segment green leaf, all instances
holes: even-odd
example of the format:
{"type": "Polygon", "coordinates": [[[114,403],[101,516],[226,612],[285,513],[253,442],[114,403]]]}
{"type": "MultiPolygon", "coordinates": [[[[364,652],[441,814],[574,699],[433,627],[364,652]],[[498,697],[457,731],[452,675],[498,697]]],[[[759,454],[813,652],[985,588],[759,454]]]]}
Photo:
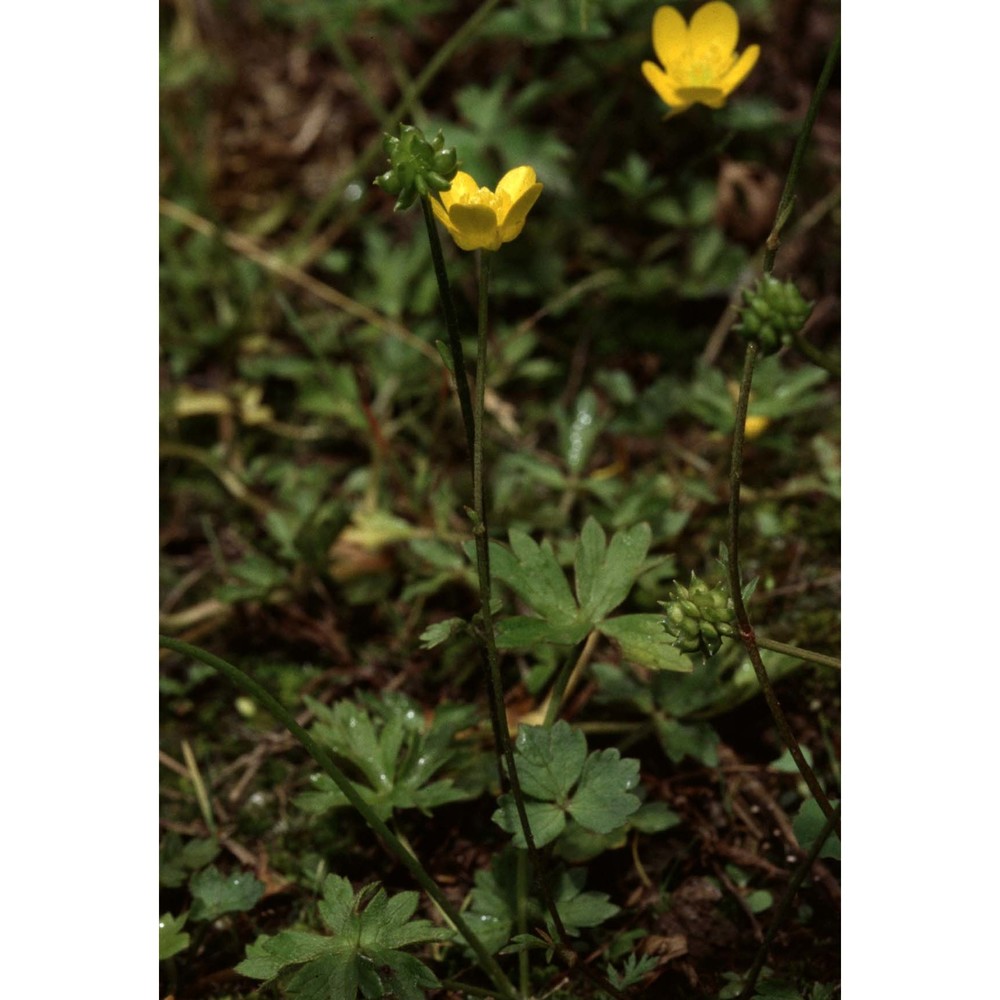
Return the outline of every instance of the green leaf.
{"type": "Polygon", "coordinates": [[[247,957],[235,970],[246,976],[263,980],[284,976],[283,993],[294,1000],[327,1000],[331,997],[356,1000],[359,988],[365,997],[395,996],[401,1000],[422,1000],[423,990],[440,985],[433,973],[416,958],[397,949],[413,944],[451,939],[452,932],[423,920],[410,920],[418,904],[417,892],[405,892],[391,898],[378,885],[369,885],[354,893],[348,880],[331,875],[324,880],[320,914],[333,933],[330,937],[302,931],[284,931],[274,937],[262,936],[247,949],[247,957]]]}
{"type": "MultiPolygon", "coordinates": [[[[495,856],[489,870],[478,869],[474,876],[474,887],[470,893],[469,922],[482,941],[485,948],[492,954],[505,945],[510,938],[517,914],[517,876],[518,856],[514,849],[507,847],[499,855],[495,856]]],[[[528,899],[529,910],[535,901],[528,899]]]]}
{"type": "Polygon", "coordinates": [[[355,898],[350,882],[346,879],[331,875],[325,878],[322,888],[323,898],[318,905],[319,914],[324,923],[334,935],[341,933],[352,914],[355,898]]]}
{"type": "Polygon", "coordinates": [[[247,958],[235,967],[237,972],[250,978],[269,980],[277,976],[285,967],[311,961],[330,952],[333,943],[331,939],[310,932],[289,930],[275,936],[261,935],[247,949],[247,958]]]}
{"type": "MultiPolygon", "coordinates": [[[[542,847],[556,839],[563,831],[566,825],[566,814],[563,807],[552,803],[527,800],[525,804],[525,810],[536,846],[542,847]]],[[[498,799],[499,805],[492,818],[504,831],[513,835],[513,844],[524,851],[527,846],[513,796],[505,793],[498,799]]]]}
{"type": "Polygon", "coordinates": [[[592,754],[586,759],[577,789],[569,806],[569,812],[582,826],[599,833],[608,833],[623,824],[628,817],[639,809],[641,802],[631,791],[639,782],[639,761],[631,758],[622,759],[617,749],[609,748],[592,754]]]}
{"type": "Polygon", "coordinates": [[[648,834],[662,832],[681,824],[681,817],[669,808],[664,802],[648,802],[642,804],[639,810],[629,817],[629,824],[634,828],[642,833],[648,834]]]}
{"type": "Polygon", "coordinates": [[[574,476],[580,476],[588,462],[595,443],[602,427],[597,415],[597,398],[592,390],[586,389],[578,396],[571,422],[560,413],[559,417],[561,445],[564,460],[567,467],[574,476]]]}
{"type": "MultiPolygon", "coordinates": [[[[495,953],[507,943],[516,924],[519,901],[517,896],[519,852],[509,847],[495,857],[489,870],[476,872],[467,918],[490,952],[495,953]]],[[[595,926],[619,912],[619,908],[609,902],[605,893],[583,891],[587,871],[580,867],[568,871],[558,864],[550,869],[552,897],[564,923],[571,934],[578,934],[578,928],[595,926]]],[[[546,918],[544,907],[534,891],[535,882],[528,864],[527,881],[530,888],[525,904],[528,927],[539,926],[546,918]]],[[[520,854],[521,863],[527,863],[524,855],[520,854]]]]}
{"type": "Polygon", "coordinates": [[[179,837],[173,833],[168,833],[163,842],[160,853],[160,882],[163,886],[178,887],[184,884],[192,872],[209,864],[220,853],[220,846],[215,839],[192,839],[182,845],[179,837]]]}
{"type": "MultiPolygon", "coordinates": [[[[802,850],[808,852],[826,824],[826,817],[821,808],[814,798],[809,798],[804,801],[793,823],[793,830],[802,850]]],[[[840,860],[840,842],[836,832],[831,832],[819,854],[820,857],[840,860]]],[[[832,800],[831,805],[836,806],[836,800],[832,800]]]]}
{"type": "MultiPolygon", "coordinates": [[[[504,649],[530,648],[538,643],[573,644],[581,641],[606,615],[625,600],[642,569],[653,533],[645,522],[615,533],[608,545],[604,531],[594,518],[588,518],[575,548],[576,598],[571,590],[558,560],[549,543],[537,544],[526,534],[513,528],[510,533],[510,550],[496,543],[491,544],[491,563],[494,577],[509,586],[539,617],[512,616],[497,621],[497,644],[504,649]]],[[[671,669],[691,670],[691,665],[672,648],[672,640],[659,626],[661,616],[627,616],[607,622],[606,633],[618,639],[634,661],[671,669]]]]}
{"type": "Polygon", "coordinates": [[[755,994],[755,1000],[802,1000],[802,995],[793,985],[777,980],[764,980],[758,984],[755,994]]]}
{"type": "Polygon", "coordinates": [[[710,724],[704,722],[686,723],[667,718],[656,718],[654,721],[656,734],[664,751],[675,764],[680,762],[687,756],[712,768],[718,764],[717,748],[719,741],[718,735],[710,724]]]}
{"type": "MultiPolygon", "coordinates": [[[[345,701],[330,707],[306,697],[305,701],[317,716],[312,728],[315,738],[359,772],[362,780],[351,780],[360,796],[385,820],[396,810],[419,809],[426,812],[442,804],[475,797],[481,789],[458,784],[452,776],[432,781],[437,773],[448,766],[456,773],[474,763],[466,747],[456,742],[456,735],[475,721],[475,709],[471,706],[441,705],[428,724],[421,709],[411,700],[399,694],[387,694],[380,698],[370,698],[371,712],[356,703],[345,701]]],[[[299,794],[294,801],[299,807],[316,814],[347,806],[346,797],[327,774],[317,773],[310,776],[310,791],[299,794]]]]}
{"type": "MultiPolygon", "coordinates": [[[[337,953],[324,953],[312,959],[300,967],[288,978],[284,992],[292,1000],[328,1000],[333,996],[352,1000],[356,998],[362,969],[356,955],[337,953]]],[[[380,992],[373,994],[366,990],[365,995],[380,996],[380,992]]]]}
{"type": "Polygon", "coordinates": [[[159,923],[159,960],[162,961],[171,957],[186,949],[190,943],[190,935],[182,930],[188,917],[188,912],[175,918],[169,913],[161,916],[159,923]]]}
{"type": "MultiPolygon", "coordinates": [[[[633,759],[622,759],[616,749],[607,749],[587,755],[585,736],[561,719],[551,728],[523,726],[519,730],[516,749],[518,771],[525,796],[525,808],[536,844],[543,847],[561,835],[566,827],[568,815],[588,831],[604,835],[618,829],[640,806],[640,799],[630,791],[638,785],[639,763],[633,759]]],[[[492,818],[500,827],[513,835],[515,846],[526,847],[513,799],[510,795],[503,795],[492,818]]]]}
{"type": "Polygon", "coordinates": [[[506,650],[515,649],[529,649],[540,643],[549,643],[557,645],[574,645],[584,639],[589,631],[589,625],[585,623],[560,623],[554,624],[544,619],[522,616],[510,616],[495,622],[495,634],[498,648],[506,650]]]}
{"type": "Polygon", "coordinates": [[[553,894],[553,900],[567,930],[571,934],[578,933],[579,928],[596,926],[618,913],[621,908],[609,902],[609,896],[605,893],[593,891],[583,892],[587,871],[582,867],[560,872],[553,894]]]}
{"type": "Polygon", "coordinates": [[[421,648],[430,649],[439,645],[465,630],[468,626],[465,620],[455,617],[428,626],[420,636],[421,648]]]}
{"type": "Polygon", "coordinates": [[[524,793],[536,798],[557,801],[565,799],[581,775],[587,756],[586,740],[582,732],[573,728],[564,720],[559,720],[550,728],[526,725],[519,727],[516,743],[518,773],[524,793]]]}
{"type": "Polygon", "coordinates": [[[649,548],[652,534],[649,524],[643,523],[615,533],[609,546],[605,550],[605,532],[591,516],[585,524],[578,544],[575,570],[576,574],[576,588],[582,616],[589,622],[597,624],[626,599],[639,573],[649,548]]]}
{"type": "Polygon", "coordinates": [[[554,848],[554,852],[561,858],[571,863],[580,863],[588,861],[606,851],[621,848],[626,842],[629,825],[625,824],[605,834],[597,833],[582,826],[574,820],[570,819],[554,848]]]}
{"type": "Polygon", "coordinates": [[[226,913],[247,911],[253,908],[263,895],[265,886],[247,871],[224,876],[214,865],[192,876],[190,887],[193,899],[190,915],[192,920],[213,920],[226,913]]]}
{"type": "Polygon", "coordinates": [[[577,606],[565,576],[548,542],[538,545],[525,533],[516,529],[509,531],[510,550],[494,542],[490,546],[490,557],[493,576],[510,587],[538,614],[552,623],[570,624],[576,622],[577,606]]]}
{"type": "Polygon", "coordinates": [[[597,625],[598,630],[618,643],[626,660],[656,670],[666,670],[689,673],[694,669],[690,659],[673,646],[673,639],[662,627],[663,616],[656,614],[630,614],[607,619],[597,625]]]}

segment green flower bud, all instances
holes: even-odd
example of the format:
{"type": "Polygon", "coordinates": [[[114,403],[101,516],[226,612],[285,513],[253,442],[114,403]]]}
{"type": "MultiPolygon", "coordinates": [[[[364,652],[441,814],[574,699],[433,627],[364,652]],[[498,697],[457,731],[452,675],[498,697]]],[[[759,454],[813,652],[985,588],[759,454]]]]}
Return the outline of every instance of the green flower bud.
{"type": "Polygon", "coordinates": [[[449,179],[453,178],[458,166],[457,151],[453,148],[449,148],[436,153],[432,162],[433,168],[435,172],[449,179]]]}
{"type": "Polygon", "coordinates": [[[660,602],[666,613],[662,622],[664,629],[675,638],[674,645],[685,653],[705,657],[713,655],[720,649],[722,637],[735,635],[729,598],[723,587],[710,588],[692,573],[690,584],[686,587],[675,581],[673,585],[674,597],[666,602],[660,602]]]}
{"type": "Polygon", "coordinates": [[[764,275],[752,289],[747,289],[743,291],[744,305],[741,311],[739,321],[734,328],[748,340],[757,341],[764,355],[775,352],[784,344],[790,343],[794,334],[803,326],[811,311],[813,304],[804,299],[793,282],[782,282],[770,275],[764,275]]]}
{"type": "Polygon", "coordinates": [[[375,183],[392,196],[398,195],[402,189],[402,183],[398,176],[392,171],[387,171],[376,179],[375,183]]]}
{"type": "Polygon", "coordinates": [[[390,168],[375,179],[374,183],[396,198],[395,211],[408,209],[418,197],[428,197],[431,193],[447,191],[457,171],[458,159],[455,149],[444,147],[444,137],[441,131],[429,142],[415,126],[401,125],[399,138],[387,134],[383,140],[383,149],[390,161],[390,168]]]}

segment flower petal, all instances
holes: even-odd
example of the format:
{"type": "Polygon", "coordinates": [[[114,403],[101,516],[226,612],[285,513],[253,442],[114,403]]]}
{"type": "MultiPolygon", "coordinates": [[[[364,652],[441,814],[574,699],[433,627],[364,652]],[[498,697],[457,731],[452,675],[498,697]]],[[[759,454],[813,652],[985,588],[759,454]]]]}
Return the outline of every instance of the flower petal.
{"type": "Polygon", "coordinates": [[[739,26],[738,17],[732,6],[720,0],[714,0],[699,8],[691,18],[689,31],[692,48],[696,50],[714,48],[722,56],[727,56],[735,50],[739,35],[739,26]]]}
{"type": "Polygon", "coordinates": [[[740,56],[735,64],[719,81],[719,85],[728,96],[748,75],[756,63],[760,53],[760,46],[755,44],[748,47],[740,56]]]}
{"type": "Polygon", "coordinates": [[[688,43],[688,27],[683,16],[673,7],[665,6],[657,9],[652,22],[652,39],[654,51],[663,66],[669,70],[671,62],[675,63],[684,56],[688,43]]]}
{"type": "Polygon", "coordinates": [[[503,191],[509,196],[511,204],[515,202],[530,188],[536,183],[536,175],[534,169],[529,166],[521,166],[508,171],[497,184],[496,192],[499,196],[503,191]]]}
{"type": "Polygon", "coordinates": [[[450,188],[447,192],[442,192],[441,199],[445,208],[449,210],[454,203],[466,201],[472,195],[478,192],[479,188],[473,177],[466,172],[458,171],[455,175],[450,188]]]}
{"type": "MultiPolygon", "coordinates": [[[[454,233],[455,229],[446,209],[442,205],[436,197],[431,197],[430,202],[432,210],[437,219],[445,226],[448,231],[454,233]]],[[[442,200],[448,196],[448,191],[441,194],[442,200]]]]}
{"type": "Polygon", "coordinates": [[[459,247],[464,250],[486,249],[491,250],[499,249],[501,242],[497,217],[493,209],[485,205],[470,205],[455,203],[449,212],[454,228],[453,236],[459,247]]]}
{"type": "MultiPolygon", "coordinates": [[[[543,188],[542,183],[535,183],[522,192],[501,221],[500,235],[503,242],[508,242],[516,238],[522,230],[528,213],[537,200],[543,188]]],[[[534,171],[530,172],[534,177],[534,171]]]]}
{"type": "Polygon", "coordinates": [[[661,99],[668,105],[672,107],[677,107],[684,104],[678,95],[676,87],[668,75],[655,63],[648,61],[644,61],[641,68],[645,77],[661,99]]]}

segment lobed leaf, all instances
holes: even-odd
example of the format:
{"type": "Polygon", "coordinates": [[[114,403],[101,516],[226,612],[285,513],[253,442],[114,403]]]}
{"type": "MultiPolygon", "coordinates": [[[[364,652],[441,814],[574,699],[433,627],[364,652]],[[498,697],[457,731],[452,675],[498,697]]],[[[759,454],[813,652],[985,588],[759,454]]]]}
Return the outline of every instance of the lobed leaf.
{"type": "Polygon", "coordinates": [[[214,920],[225,913],[247,911],[253,908],[263,895],[265,886],[247,871],[224,876],[214,865],[194,875],[189,883],[194,902],[190,910],[191,920],[214,920]]]}
{"type": "Polygon", "coordinates": [[[652,532],[649,524],[641,523],[615,533],[610,544],[605,549],[605,533],[592,516],[584,525],[577,548],[576,567],[576,587],[582,616],[589,622],[595,624],[601,621],[627,597],[641,569],[652,539],[652,532]]]}
{"type": "Polygon", "coordinates": [[[182,930],[189,915],[185,913],[176,918],[168,913],[161,916],[159,922],[159,960],[162,961],[171,957],[186,949],[190,943],[190,934],[182,930]]]}
{"type": "Polygon", "coordinates": [[[624,658],[631,662],[657,670],[666,670],[689,673],[693,670],[691,660],[673,645],[673,639],[662,627],[663,616],[658,614],[630,614],[604,620],[597,625],[600,632],[613,639],[620,645],[624,658]]]}
{"type": "Polygon", "coordinates": [[[608,833],[625,823],[627,818],[640,808],[641,802],[631,791],[639,782],[639,761],[632,758],[622,759],[618,749],[610,748],[591,754],[585,761],[577,789],[569,805],[569,813],[583,826],[598,833],[608,833]]]}
{"type": "Polygon", "coordinates": [[[536,798],[557,801],[567,798],[571,789],[580,777],[587,755],[586,739],[581,731],[572,727],[564,720],[559,720],[550,728],[524,725],[519,727],[516,743],[518,772],[523,792],[536,798]]]}
{"type": "Polygon", "coordinates": [[[539,615],[551,622],[568,624],[576,620],[577,606],[564,573],[548,543],[537,544],[523,531],[511,529],[509,533],[510,550],[494,542],[490,546],[490,557],[493,576],[510,587],[539,615]]]}

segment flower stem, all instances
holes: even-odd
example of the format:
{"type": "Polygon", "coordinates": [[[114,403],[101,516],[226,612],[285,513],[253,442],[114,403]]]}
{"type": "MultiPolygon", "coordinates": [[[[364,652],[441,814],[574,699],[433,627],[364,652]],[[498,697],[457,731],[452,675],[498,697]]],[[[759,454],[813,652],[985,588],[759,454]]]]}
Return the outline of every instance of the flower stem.
{"type": "Polygon", "coordinates": [[[767,239],[763,267],[763,273],[772,274],[776,254],[780,243],[780,233],[791,212],[792,204],[794,200],[794,190],[811,133],[818,111],[840,52],[840,33],[839,28],[829,51],[816,86],[793,152],[792,159],[776,214],[776,221],[767,239]]]}
{"type": "Polygon", "coordinates": [[[491,604],[491,578],[489,558],[488,526],[485,498],[484,451],[484,421],[488,347],[488,295],[491,252],[479,250],[478,255],[478,323],[473,457],[474,533],[481,606],[480,613],[487,665],[488,683],[494,715],[494,725],[498,756],[502,755],[531,864],[543,899],[563,948],[573,954],[570,940],[551,895],[545,877],[545,869],[530,827],[515,761],[506,715],[491,604]]]}
{"type": "Polygon", "coordinates": [[[458,326],[457,316],[443,255],[439,234],[429,198],[424,196],[420,200],[431,250],[431,256],[445,319],[445,323],[452,360],[453,371],[470,459],[474,452],[474,420],[467,371],[458,326]]]}
{"type": "MultiPolygon", "coordinates": [[[[740,493],[745,425],[754,370],[759,348],[757,342],[750,342],[747,346],[735,420],[730,471],[729,540],[728,578],[739,634],[752,664],[766,702],[783,740],[803,778],[828,820],[835,823],[839,836],[839,821],[818,779],[806,760],[780,706],[759,652],[759,644],[743,601],[739,554],[740,493]]],[[[780,239],[780,233],[791,212],[795,188],[812,128],[839,54],[840,35],[839,29],[823,66],[795,147],[771,233],[767,238],[763,266],[764,275],[771,275],[780,239]]]]}
{"type": "Polygon", "coordinates": [[[805,339],[800,330],[791,335],[797,349],[810,361],[817,366],[822,368],[835,377],[840,377],[841,369],[839,360],[828,355],[805,339]]]}
{"type": "Polygon", "coordinates": [[[742,474],[744,432],[754,368],[759,349],[757,342],[750,342],[747,347],[739,397],[737,403],[730,472],[728,579],[739,635],[747,651],[763,695],[781,736],[802,776],[827,818],[833,814],[833,809],[815,774],[802,754],[801,749],[780,705],[760,655],[757,639],[743,599],[739,557],[740,490],[742,474]]]}
{"type": "Polygon", "coordinates": [[[387,851],[409,870],[418,884],[422,887],[454,924],[477,956],[481,966],[505,998],[511,1000],[518,995],[516,990],[482,942],[441,890],[420,862],[400,841],[364,800],[351,782],[336,765],[332,758],[267,690],[243,670],[196,646],[161,635],[159,641],[161,646],[204,663],[225,676],[233,685],[249,694],[291,733],[334,782],[351,805],[358,811],[369,826],[381,839],[387,851]]]}
{"type": "Polygon", "coordinates": [[[547,729],[554,725],[572,679],[579,676],[589,661],[596,646],[600,633],[595,629],[589,633],[582,651],[571,668],[568,661],[561,667],[546,702],[546,708],[543,725],[547,729]]]}
{"type": "Polygon", "coordinates": [[[757,636],[756,641],[758,647],[801,659],[802,660],[837,669],[842,667],[839,659],[792,645],[757,636]]]}

